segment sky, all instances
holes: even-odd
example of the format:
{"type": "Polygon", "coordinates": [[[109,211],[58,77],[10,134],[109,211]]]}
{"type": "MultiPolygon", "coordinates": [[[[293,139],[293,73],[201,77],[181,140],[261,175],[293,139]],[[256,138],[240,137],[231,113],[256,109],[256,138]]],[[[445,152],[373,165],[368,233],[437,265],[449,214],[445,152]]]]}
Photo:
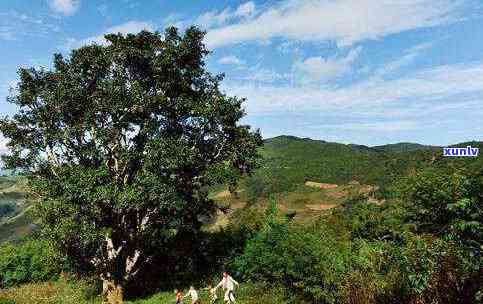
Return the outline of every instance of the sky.
{"type": "MultiPolygon", "coordinates": [[[[215,1],[118,0],[10,0],[0,2],[0,116],[12,115],[17,109],[5,100],[11,88],[16,86],[18,67],[51,67],[54,52],[68,55],[71,50],[90,43],[106,43],[102,36],[107,33],[135,33],[144,29],[162,32],[167,26],[174,25],[182,30],[194,24],[206,31],[205,43],[212,52],[206,59],[207,67],[212,73],[222,73],[226,75],[221,87],[226,94],[247,98],[245,106],[247,114],[243,122],[260,129],[264,139],[284,134],[336,142],[375,145],[400,142],[414,142],[436,145],[448,145],[470,140],[483,140],[483,20],[483,3],[479,0],[344,0],[215,1]]],[[[0,151],[5,149],[5,139],[0,136],[0,151]]]]}

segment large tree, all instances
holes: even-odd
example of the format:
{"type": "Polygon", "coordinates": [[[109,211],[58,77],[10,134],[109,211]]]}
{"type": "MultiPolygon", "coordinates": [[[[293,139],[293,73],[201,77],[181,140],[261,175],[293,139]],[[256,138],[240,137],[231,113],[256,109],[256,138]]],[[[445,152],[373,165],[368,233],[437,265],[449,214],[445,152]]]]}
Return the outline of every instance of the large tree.
{"type": "Polygon", "coordinates": [[[206,187],[218,181],[217,176],[233,176],[233,168],[241,174],[249,173],[256,163],[257,148],[261,143],[261,135],[239,121],[245,115],[242,107],[243,99],[226,95],[218,88],[223,76],[210,74],[205,68],[204,59],[208,53],[202,41],[205,34],[193,26],[181,36],[175,28],[168,28],[164,35],[144,31],[134,35],[106,34],[106,45],[88,45],[72,51],[68,59],[56,53],[52,69],[23,68],[19,70],[20,83],[8,100],[19,107],[18,113],[0,120],[0,130],[9,141],[10,153],[2,159],[8,168],[20,168],[31,177],[32,188],[40,197],[37,208],[44,231],[74,260],[92,263],[103,281],[106,301],[116,303],[122,301],[124,287],[149,260],[154,248],[165,245],[179,233],[196,233],[201,227],[201,218],[212,214],[215,209],[213,202],[208,199],[206,187]]]}

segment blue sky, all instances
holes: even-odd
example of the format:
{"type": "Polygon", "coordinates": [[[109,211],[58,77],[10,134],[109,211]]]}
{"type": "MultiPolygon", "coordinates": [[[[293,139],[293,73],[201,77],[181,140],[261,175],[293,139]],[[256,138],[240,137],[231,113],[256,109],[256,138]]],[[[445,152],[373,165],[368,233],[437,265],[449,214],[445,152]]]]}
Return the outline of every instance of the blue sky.
{"type": "MultiPolygon", "coordinates": [[[[88,43],[104,43],[103,34],[110,32],[137,32],[143,29],[162,31],[167,25],[175,25],[182,29],[194,23],[207,31],[205,42],[212,52],[207,59],[207,67],[214,73],[226,73],[222,88],[228,94],[247,98],[245,122],[259,128],[265,138],[286,134],[338,142],[374,145],[406,141],[442,145],[471,140],[483,140],[483,28],[483,6],[479,0],[358,0],[202,1],[122,0],[118,1],[70,0],[0,1],[0,115],[12,114],[16,109],[4,101],[11,87],[16,85],[16,69],[21,66],[49,67],[54,53],[68,54],[70,50],[88,43]]],[[[4,149],[5,140],[0,135],[0,150],[4,149]]]]}

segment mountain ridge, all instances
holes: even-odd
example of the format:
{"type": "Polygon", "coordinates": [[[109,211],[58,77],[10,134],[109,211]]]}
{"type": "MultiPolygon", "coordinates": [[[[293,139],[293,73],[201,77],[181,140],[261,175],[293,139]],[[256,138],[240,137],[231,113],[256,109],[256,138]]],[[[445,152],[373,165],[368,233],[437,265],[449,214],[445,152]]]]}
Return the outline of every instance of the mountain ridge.
{"type": "Polygon", "coordinates": [[[301,137],[289,135],[281,135],[277,136],[264,139],[264,143],[271,143],[283,140],[303,141],[308,142],[314,142],[332,144],[336,144],[348,146],[360,151],[388,152],[408,152],[422,150],[434,150],[441,149],[444,147],[462,147],[470,145],[482,145],[483,141],[471,140],[453,144],[449,145],[430,145],[413,142],[399,142],[380,145],[371,146],[359,144],[351,143],[347,144],[336,142],[332,142],[326,141],[322,139],[314,139],[307,137],[301,137]]]}

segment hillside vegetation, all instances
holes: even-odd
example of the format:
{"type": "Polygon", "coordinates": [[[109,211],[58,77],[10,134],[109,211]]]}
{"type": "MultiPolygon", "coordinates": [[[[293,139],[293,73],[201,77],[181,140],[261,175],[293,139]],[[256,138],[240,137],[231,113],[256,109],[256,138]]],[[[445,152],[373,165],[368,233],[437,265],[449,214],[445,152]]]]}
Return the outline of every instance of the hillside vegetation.
{"type": "MultiPolygon", "coordinates": [[[[260,168],[253,178],[270,188],[268,192],[277,192],[291,191],[308,180],[312,181],[339,184],[346,184],[352,181],[357,181],[363,184],[378,185],[383,193],[388,186],[398,178],[420,169],[434,167],[448,172],[457,168],[473,172],[480,170],[483,166],[483,158],[448,158],[442,156],[442,148],[406,143],[374,147],[355,145],[347,145],[290,136],[281,136],[265,140],[264,145],[260,150],[263,157],[260,168]]],[[[483,142],[469,142],[455,145],[465,147],[469,145],[482,149],[483,142]]]]}
{"type": "MultiPolygon", "coordinates": [[[[349,145],[289,136],[279,136],[264,141],[264,146],[259,150],[262,156],[260,167],[253,176],[240,181],[240,197],[228,195],[215,198],[219,203],[233,205],[237,208],[250,201],[262,199],[262,204],[269,194],[279,193],[279,203],[282,210],[298,212],[298,219],[320,214],[305,205],[338,205],[350,195],[361,193],[382,199],[389,193],[385,190],[398,178],[423,168],[433,167],[448,171],[458,168],[465,171],[475,172],[483,168],[483,157],[467,159],[459,158],[446,158],[442,156],[442,149],[438,147],[407,143],[394,144],[372,147],[357,145],[349,145]],[[319,191],[303,185],[307,181],[339,184],[339,189],[319,191]],[[377,186],[378,191],[370,192],[357,185],[350,185],[351,181],[368,186],[377,186]]],[[[35,228],[33,220],[26,211],[30,205],[25,198],[25,180],[20,177],[4,176],[0,178],[0,211],[4,208],[8,211],[0,219],[0,243],[9,240],[16,240],[31,233],[35,228]]],[[[467,142],[454,145],[464,147],[469,146],[483,148],[483,142],[467,142]]],[[[226,189],[221,186],[214,189],[214,194],[226,189]]]]}
{"type": "MultiPolygon", "coordinates": [[[[483,243],[483,163],[481,157],[468,159],[442,157],[441,148],[407,144],[373,147],[349,145],[285,136],[266,140],[261,150],[260,166],[254,174],[241,180],[235,192],[225,184],[212,188],[210,195],[220,209],[214,218],[206,220],[202,232],[191,246],[195,248],[189,255],[160,248],[162,259],[152,263],[149,270],[131,287],[127,304],[173,303],[173,288],[187,289],[191,283],[200,289],[218,280],[222,270],[229,270],[243,285],[236,291],[238,303],[253,304],[337,303],[364,304],[407,303],[440,304],[477,303],[483,299],[483,261],[481,250],[483,243]],[[166,259],[173,266],[166,271],[162,265],[166,259]]],[[[88,270],[79,276],[69,275],[77,272],[65,257],[59,255],[48,242],[33,239],[15,245],[5,244],[0,247],[0,279],[3,287],[10,287],[0,293],[0,303],[101,303],[99,282],[91,277],[88,270]]],[[[2,240],[20,238],[22,229],[32,224],[25,211],[29,204],[25,198],[23,180],[18,178],[2,178],[0,182],[5,193],[16,192],[18,209],[6,218],[0,229],[2,240]]],[[[457,146],[483,147],[481,142],[469,142],[457,146]]],[[[202,304],[208,302],[208,293],[201,291],[202,304]]],[[[192,242],[181,238],[176,241],[187,246],[192,242]]]]}
{"type": "Polygon", "coordinates": [[[7,241],[15,241],[23,237],[30,235],[35,228],[35,224],[33,223],[33,219],[29,216],[28,211],[31,207],[31,203],[26,192],[26,179],[18,176],[0,176],[0,243],[7,241]]]}

